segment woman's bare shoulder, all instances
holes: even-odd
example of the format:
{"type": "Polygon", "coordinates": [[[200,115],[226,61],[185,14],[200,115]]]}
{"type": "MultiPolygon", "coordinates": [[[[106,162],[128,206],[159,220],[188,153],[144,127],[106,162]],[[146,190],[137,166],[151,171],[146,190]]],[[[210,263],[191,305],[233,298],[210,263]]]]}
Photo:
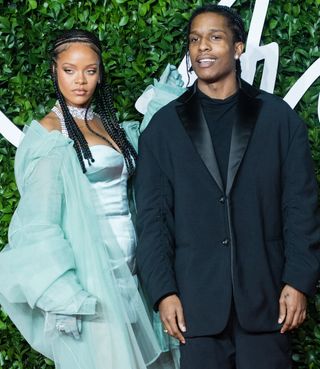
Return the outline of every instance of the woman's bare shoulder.
{"type": "Polygon", "coordinates": [[[49,131],[56,130],[61,131],[61,126],[60,121],[56,114],[54,112],[50,112],[43,118],[39,121],[40,124],[49,131]]]}

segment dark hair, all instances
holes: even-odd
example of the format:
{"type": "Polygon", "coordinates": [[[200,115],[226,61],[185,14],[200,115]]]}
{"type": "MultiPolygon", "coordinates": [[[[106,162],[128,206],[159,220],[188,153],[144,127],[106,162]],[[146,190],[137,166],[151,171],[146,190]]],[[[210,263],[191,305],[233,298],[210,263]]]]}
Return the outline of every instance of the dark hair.
{"type": "MultiPolygon", "coordinates": [[[[59,54],[67,48],[69,44],[78,42],[87,44],[97,53],[99,60],[100,81],[97,85],[93,98],[96,108],[105,130],[120,149],[124,157],[128,172],[130,177],[134,173],[135,167],[135,162],[137,158],[137,153],[127,139],[124,131],[117,120],[116,113],[112,99],[111,90],[105,79],[105,75],[102,57],[102,48],[99,39],[93,33],[83,30],[73,29],[64,32],[54,42],[52,54],[52,77],[57,98],[60,105],[69,137],[74,141],[74,146],[82,169],[85,174],[86,170],[83,159],[86,159],[90,166],[94,159],[87,142],[81,131],[69,111],[63,95],[60,90],[58,83],[56,65],[59,54]]],[[[85,115],[85,122],[89,130],[93,133],[99,136],[99,134],[91,129],[85,115]]],[[[92,101],[89,102],[89,106],[92,102],[92,101]]]]}
{"type": "MultiPolygon", "coordinates": [[[[187,49],[189,46],[189,36],[193,20],[200,14],[209,13],[215,13],[224,16],[228,22],[228,26],[229,26],[233,34],[233,42],[241,42],[245,43],[247,37],[242,18],[234,10],[227,6],[212,4],[208,4],[202,6],[195,9],[190,18],[188,23],[187,30],[187,49]]],[[[241,74],[241,69],[240,60],[236,60],[236,73],[239,78],[241,74]]],[[[188,63],[188,58],[186,58],[187,66],[187,71],[191,70],[191,69],[188,63]]]]}

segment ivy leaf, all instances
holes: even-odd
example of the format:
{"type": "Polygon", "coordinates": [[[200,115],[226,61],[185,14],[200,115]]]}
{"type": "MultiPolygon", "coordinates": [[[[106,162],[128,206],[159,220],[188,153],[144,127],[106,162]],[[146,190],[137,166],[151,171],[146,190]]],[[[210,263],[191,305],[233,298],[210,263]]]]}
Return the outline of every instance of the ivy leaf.
{"type": "Polygon", "coordinates": [[[74,17],[69,17],[65,23],[64,24],[64,28],[68,29],[72,29],[74,25],[75,21],[74,17]]]}
{"type": "Polygon", "coordinates": [[[276,28],[278,23],[279,22],[275,19],[272,19],[270,22],[270,29],[272,30],[276,28]]]}
{"type": "Polygon", "coordinates": [[[126,15],[122,17],[119,23],[119,26],[122,27],[128,24],[129,18],[129,17],[130,16],[126,15]]]}
{"type": "Polygon", "coordinates": [[[32,10],[37,8],[37,1],[35,0],[28,0],[29,6],[31,10],[32,8],[32,10]]]}
{"type": "Polygon", "coordinates": [[[139,9],[138,14],[143,17],[144,16],[145,16],[149,9],[149,4],[147,3],[142,3],[144,4],[139,4],[139,9]]]}

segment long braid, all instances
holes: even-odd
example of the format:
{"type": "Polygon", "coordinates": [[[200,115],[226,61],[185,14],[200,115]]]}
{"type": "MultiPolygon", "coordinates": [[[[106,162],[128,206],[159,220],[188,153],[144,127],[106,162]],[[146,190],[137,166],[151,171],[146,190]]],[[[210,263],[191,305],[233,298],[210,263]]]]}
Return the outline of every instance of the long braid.
{"type": "Polygon", "coordinates": [[[120,149],[124,157],[128,172],[130,176],[134,173],[135,167],[135,162],[137,158],[137,153],[127,139],[124,131],[120,126],[118,121],[116,117],[115,109],[113,107],[111,93],[110,88],[103,78],[101,85],[97,90],[97,95],[96,99],[98,111],[103,125],[105,129],[112,139],[117,145],[120,149]]]}
{"type": "MultiPolygon", "coordinates": [[[[69,111],[64,98],[59,88],[55,66],[58,55],[66,48],[68,44],[76,42],[87,43],[98,55],[100,63],[100,81],[97,85],[94,97],[94,102],[104,128],[111,138],[120,149],[124,157],[129,176],[134,173],[137,154],[133,147],[128,141],[124,131],[117,120],[116,113],[112,100],[111,91],[105,80],[102,56],[102,49],[99,39],[93,34],[87,31],[74,29],[67,31],[56,40],[53,50],[53,71],[52,76],[55,90],[61,109],[64,118],[67,131],[69,136],[74,142],[74,147],[83,172],[86,172],[83,158],[87,160],[89,165],[94,161],[91,151],[85,138],[69,111]]],[[[85,115],[85,122],[87,126],[93,133],[98,134],[90,128],[85,115]]]]}
{"type": "Polygon", "coordinates": [[[53,73],[53,81],[56,94],[61,110],[69,137],[74,141],[74,147],[82,169],[84,173],[86,171],[83,159],[87,159],[89,166],[94,160],[90,150],[88,144],[83,135],[81,131],[71,115],[67,106],[64,98],[58,86],[56,70],[53,73]]]}
{"type": "MultiPolygon", "coordinates": [[[[231,8],[227,6],[212,4],[208,4],[197,8],[192,14],[188,23],[187,30],[187,49],[189,46],[189,36],[191,28],[192,23],[195,17],[201,14],[206,13],[215,13],[219,14],[223,16],[227,19],[229,25],[233,33],[233,42],[241,42],[245,43],[247,37],[243,21],[239,14],[237,13],[231,8]]],[[[241,77],[241,66],[240,61],[238,58],[236,61],[236,71],[237,77],[241,77]]]]}

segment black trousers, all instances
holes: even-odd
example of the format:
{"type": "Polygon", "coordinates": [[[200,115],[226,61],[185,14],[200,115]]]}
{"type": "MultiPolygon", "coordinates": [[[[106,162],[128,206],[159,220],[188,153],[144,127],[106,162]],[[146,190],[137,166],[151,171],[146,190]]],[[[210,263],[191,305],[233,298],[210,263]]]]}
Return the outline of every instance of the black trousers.
{"type": "Polygon", "coordinates": [[[278,332],[260,333],[249,333],[241,328],[234,311],[232,311],[227,327],[222,333],[212,336],[186,338],[186,345],[180,345],[181,358],[180,361],[180,369],[292,369],[291,356],[291,347],[289,335],[278,332]]]}

